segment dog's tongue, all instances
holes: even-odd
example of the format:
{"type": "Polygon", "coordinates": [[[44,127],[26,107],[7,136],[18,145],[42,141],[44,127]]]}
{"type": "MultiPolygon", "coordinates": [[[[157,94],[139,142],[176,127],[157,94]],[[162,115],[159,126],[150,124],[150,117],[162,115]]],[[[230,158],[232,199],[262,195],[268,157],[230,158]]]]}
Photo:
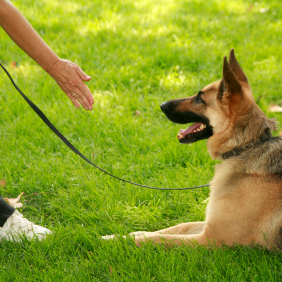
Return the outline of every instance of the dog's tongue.
{"type": "Polygon", "coordinates": [[[189,134],[196,133],[197,131],[201,131],[202,129],[201,127],[201,130],[199,130],[202,125],[205,127],[206,126],[202,123],[195,123],[186,129],[181,129],[180,132],[179,132],[177,137],[179,140],[185,138],[186,135],[189,134]]]}

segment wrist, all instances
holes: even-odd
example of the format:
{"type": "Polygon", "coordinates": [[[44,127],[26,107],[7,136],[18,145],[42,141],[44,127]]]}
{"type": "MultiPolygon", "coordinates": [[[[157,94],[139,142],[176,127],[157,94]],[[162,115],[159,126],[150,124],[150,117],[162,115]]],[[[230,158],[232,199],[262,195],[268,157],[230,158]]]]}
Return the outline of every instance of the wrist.
{"type": "Polygon", "coordinates": [[[60,67],[61,64],[63,60],[58,57],[55,58],[46,65],[46,69],[44,66],[43,68],[49,75],[53,77],[53,75],[57,72],[60,67]]]}

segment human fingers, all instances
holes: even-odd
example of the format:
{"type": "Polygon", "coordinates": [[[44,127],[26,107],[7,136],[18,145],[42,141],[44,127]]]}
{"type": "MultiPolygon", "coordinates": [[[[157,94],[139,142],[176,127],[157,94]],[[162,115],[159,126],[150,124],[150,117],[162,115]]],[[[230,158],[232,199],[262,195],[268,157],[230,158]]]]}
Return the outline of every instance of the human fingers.
{"type": "Polygon", "coordinates": [[[60,87],[67,95],[76,107],[79,108],[78,102],[87,110],[92,110],[93,108],[92,104],[95,102],[90,91],[83,81],[90,81],[91,77],[84,73],[79,66],[75,64],[70,61],[60,59],[56,65],[48,72],[55,80],[60,87]]]}
{"type": "MultiPolygon", "coordinates": [[[[81,81],[82,82],[79,82],[78,86],[77,86],[80,90],[85,96],[88,101],[92,104],[94,103],[94,99],[91,92],[87,86],[81,81]]],[[[77,71],[77,73],[81,79],[81,80],[86,81],[88,81],[92,78],[86,74],[82,71],[80,67],[78,67],[76,71],[77,71]]]]}
{"type": "Polygon", "coordinates": [[[77,87],[83,94],[86,99],[90,105],[93,105],[94,103],[94,99],[91,92],[87,86],[88,85],[86,85],[81,81],[80,81],[77,86],[77,87]]]}
{"type": "Polygon", "coordinates": [[[80,103],[86,110],[92,110],[93,108],[92,104],[88,101],[83,93],[77,88],[76,90],[75,88],[75,90],[71,92],[71,97],[70,97],[73,102],[73,98],[74,99],[80,103]]]}
{"type": "Polygon", "coordinates": [[[80,108],[80,105],[76,99],[74,94],[67,94],[67,95],[72,102],[76,108],[80,108]]]}
{"type": "Polygon", "coordinates": [[[83,81],[87,81],[91,80],[91,77],[82,71],[82,69],[78,66],[77,65],[78,69],[77,67],[76,71],[83,81]]]}
{"type": "MultiPolygon", "coordinates": [[[[59,84],[59,85],[61,88],[67,95],[74,105],[78,108],[80,107],[79,103],[87,110],[92,110],[93,108],[92,104],[87,100],[85,96],[80,90],[77,86],[79,85],[73,86],[75,85],[68,85],[64,84],[64,85],[59,84]]],[[[82,81],[81,83],[83,83],[82,81]]]]}

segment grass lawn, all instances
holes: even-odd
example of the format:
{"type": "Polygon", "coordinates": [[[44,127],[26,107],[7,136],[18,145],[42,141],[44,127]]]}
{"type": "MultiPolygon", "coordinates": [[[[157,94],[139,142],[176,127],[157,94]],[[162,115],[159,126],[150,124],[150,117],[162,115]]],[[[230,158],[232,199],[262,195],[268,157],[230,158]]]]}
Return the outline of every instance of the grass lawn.
{"type": "MultiPolygon", "coordinates": [[[[268,115],[282,121],[281,113],[269,113],[268,108],[271,103],[282,106],[281,84],[282,68],[282,14],[281,1],[206,0],[108,0],[100,1],[12,0],[49,45],[62,57],[78,63],[92,78],[88,85],[94,95],[95,103],[94,111],[77,110],[53,80],[0,30],[0,62],[6,66],[21,89],[37,105],[66,137],[97,165],[124,179],[157,187],[184,187],[208,183],[212,179],[215,161],[208,155],[205,140],[189,145],[180,145],[175,137],[182,126],[169,122],[158,106],[166,100],[193,95],[208,83],[221,78],[223,57],[233,48],[250,81],[254,94],[260,106],[268,115]],[[18,67],[12,67],[11,62],[18,62],[18,67]]],[[[1,157],[0,176],[8,184],[0,187],[1,194],[6,197],[14,197],[25,191],[24,206],[20,211],[28,219],[51,229],[54,233],[43,242],[25,241],[20,244],[4,241],[0,242],[0,281],[282,281],[282,254],[255,248],[239,247],[216,250],[203,248],[177,247],[168,250],[162,246],[146,245],[138,249],[131,240],[101,241],[100,236],[114,233],[124,235],[132,231],[143,230],[153,231],[183,222],[204,220],[209,188],[187,191],[161,191],[147,190],[119,182],[94,168],[74,154],[47,128],[15,90],[5,74],[0,69],[0,153],[1,157]]]]}

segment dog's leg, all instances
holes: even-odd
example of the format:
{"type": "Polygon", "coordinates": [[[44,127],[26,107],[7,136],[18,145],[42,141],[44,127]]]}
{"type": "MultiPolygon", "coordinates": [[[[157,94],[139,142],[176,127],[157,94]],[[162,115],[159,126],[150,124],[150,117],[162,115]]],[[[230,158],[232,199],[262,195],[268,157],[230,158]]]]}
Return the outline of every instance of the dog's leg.
{"type": "Polygon", "coordinates": [[[212,238],[209,238],[205,232],[203,232],[199,234],[181,235],[159,234],[147,234],[140,236],[136,236],[135,238],[135,242],[138,247],[139,247],[144,243],[150,242],[154,244],[163,244],[169,247],[176,245],[180,246],[181,245],[187,245],[194,246],[198,244],[207,246],[210,245],[220,245],[220,243],[219,242],[215,242],[212,238]]]}
{"type": "Polygon", "coordinates": [[[193,222],[183,223],[164,229],[157,231],[155,231],[161,234],[181,235],[196,234],[198,234],[202,232],[206,223],[204,221],[202,222],[193,222]]]}
{"type": "MultiPolygon", "coordinates": [[[[172,227],[153,232],[143,231],[139,231],[130,233],[129,236],[136,237],[145,235],[146,237],[150,235],[160,235],[162,234],[179,235],[198,234],[202,232],[204,228],[205,224],[205,222],[190,222],[186,223],[182,223],[172,227]]],[[[102,236],[102,239],[115,239],[115,235],[105,235],[107,236],[102,236]]]]}
{"type": "Polygon", "coordinates": [[[197,234],[198,234],[202,232],[204,228],[205,224],[205,222],[190,222],[186,223],[182,223],[175,226],[164,229],[157,231],[153,232],[141,231],[133,232],[128,235],[133,236],[139,236],[151,234],[157,234],[155,235],[162,234],[180,235],[197,234]]]}

